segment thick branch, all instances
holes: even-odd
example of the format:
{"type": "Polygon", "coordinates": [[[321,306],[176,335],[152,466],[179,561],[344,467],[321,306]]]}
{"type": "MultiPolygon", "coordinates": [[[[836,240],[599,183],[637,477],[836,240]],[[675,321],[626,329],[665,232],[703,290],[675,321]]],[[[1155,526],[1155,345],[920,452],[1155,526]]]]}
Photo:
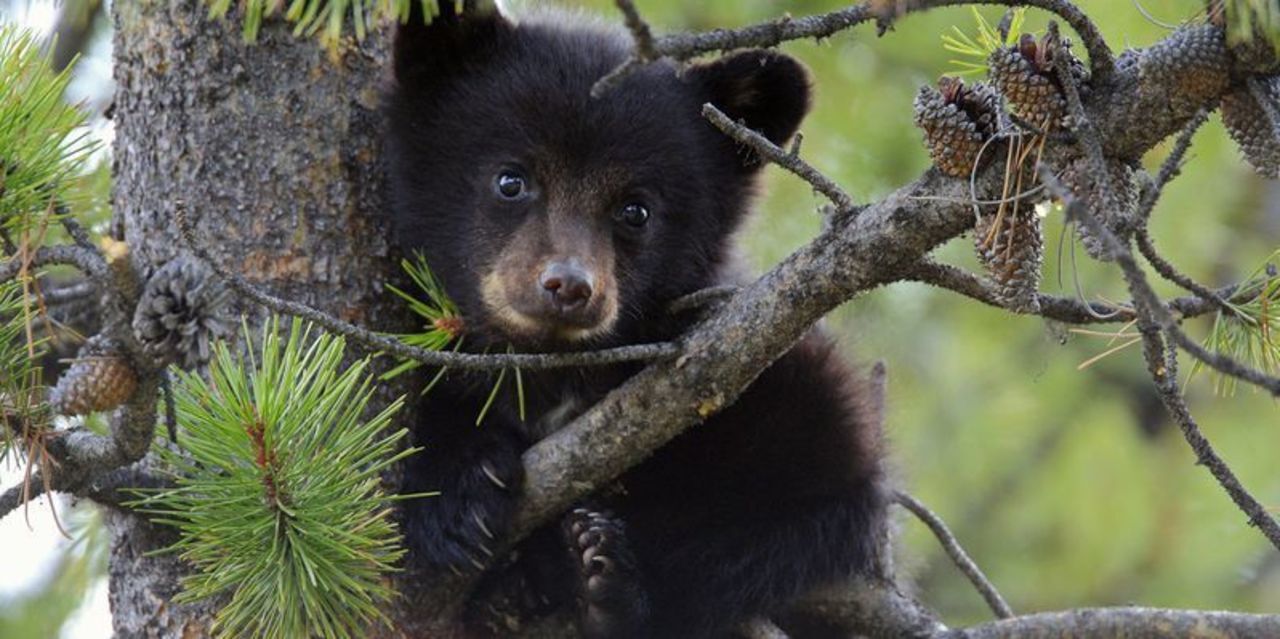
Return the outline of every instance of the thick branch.
{"type": "Polygon", "coordinates": [[[975,626],[944,635],[958,639],[995,639],[1104,638],[1124,637],[1128,639],[1181,639],[1192,637],[1252,638],[1277,636],[1280,631],[1280,616],[1210,611],[1175,610],[1133,607],[1119,608],[1076,609],[1068,611],[1032,614],[975,626]]]}

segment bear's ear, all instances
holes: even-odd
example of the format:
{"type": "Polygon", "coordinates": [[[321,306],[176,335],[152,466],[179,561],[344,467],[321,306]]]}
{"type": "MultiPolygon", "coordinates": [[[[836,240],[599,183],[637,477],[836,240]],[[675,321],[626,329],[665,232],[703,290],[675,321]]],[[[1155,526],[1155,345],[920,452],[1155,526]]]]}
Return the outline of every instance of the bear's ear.
{"type": "MultiPolygon", "coordinates": [[[[689,70],[688,75],[703,86],[708,101],[734,120],[743,122],[748,127],[759,132],[775,144],[782,145],[794,135],[810,107],[811,89],[809,73],[801,63],[789,56],[775,51],[763,50],[751,50],[723,57],[712,62],[696,66],[689,70]]],[[[751,153],[745,168],[757,168],[761,161],[751,153]]]]}
{"type": "Polygon", "coordinates": [[[495,0],[464,0],[462,10],[458,11],[455,0],[410,0],[410,15],[398,27],[394,43],[394,66],[396,81],[402,86],[414,86],[426,79],[437,78],[465,67],[467,62],[493,47],[500,37],[512,28],[511,23],[500,13],[495,0]],[[426,7],[437,7],[437,14],[432,17],[426,15],[426,7]]]}

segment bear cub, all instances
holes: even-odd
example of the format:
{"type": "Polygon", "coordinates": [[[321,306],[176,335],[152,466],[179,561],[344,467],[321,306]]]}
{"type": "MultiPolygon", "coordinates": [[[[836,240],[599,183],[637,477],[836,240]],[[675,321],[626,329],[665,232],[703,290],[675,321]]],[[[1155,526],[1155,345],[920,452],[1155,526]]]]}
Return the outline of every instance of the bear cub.
{"type": "MultiPolygon", "coordinates": [[[[495,10],[458,12],[450,0],[428,26],[416,12],[396,35],[392,86],[387,99],[389,179],[395,240],[407,252],[420,251],[463,314],[467,350],[581,350],[674,339],[697,322],[696,314],[672,315],[671,301],[709,286],[734,282],[731,239],[748,212],[762,161],[714,129],[699,113],[708,102],[781,145],[794,135],[810,105],[809,75],[796,60],[775,51],[746,51],[682,68],[665,60],[641,68],[599,99],[590,96],[592,85],[627,58],[632,43],[625,31],[561,14],[508,17],[495,10]]],[[[537,558],[559,568],[534,571],[541,601],[577,603],[582,635],[591,638],[723,637],[753,615],[784,615],[788,603],[819,586],[876,571],[886,524],[886,495],[878,419],[867,405],[866,383],[845,367],[828,338],[815,329],[761,375],[736,403],[682,434],[603,493],[522,544],[521,561],[537,558]]],[[[414,440],[425,449],[407,463],[405,492],[440,491],[441,496],[405,502],[404,531],[415,565],[427,573],[479,571],[499,544],[521,488],[521,452],[589,407],[640,369],[633,365],[523,373],[526,415],[501,398],[476,425],[494,379],[452,370],[423,398],[414,440]]]]}

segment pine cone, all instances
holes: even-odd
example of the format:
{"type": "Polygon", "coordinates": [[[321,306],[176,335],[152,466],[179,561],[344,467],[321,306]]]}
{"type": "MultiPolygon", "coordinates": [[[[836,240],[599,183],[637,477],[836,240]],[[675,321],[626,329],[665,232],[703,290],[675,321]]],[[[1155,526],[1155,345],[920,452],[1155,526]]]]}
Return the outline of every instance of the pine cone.
{"type": "Polygon", "coordinates": [[[969,176],[974,169],[982,147],[996,133],[999,108],[999,96],[990,86],[981,83],[966,87],[961,79],[945,77],[940,80],[938,90],[926,86],[922,87],[915,101],[915,122],[925,133],[925,140],[934,163],[943,173],[955,177],[969,176]]]}
{"type": "MultiPolygon", "coordinates": [[[[1270,116],[1246,85],[1234,90],[1223,97],[1221,105],[1223,122],[1232,138],[1240,147],[1246,159],[1258,173],[1270,178],[1280,178],[1280,139],[1270,116]]],[[[1273,76],[1260,83],[1262,96],[1273,106],[1275,111],[1280,111],[1280,76],[1273,76]]]]}
{"type": "Polygon", "coordinates": [[[1229,73],[1230,60],[1221,28],[1206,24],[1184,27],[1144,52],[1140,66],[1139,79],[1144,84],[1161,81],[1168,77],[1177,80],[1176,90],[1167,94],[1171,104],[1181,111],[1198,109],[1226,92],[1230,82],[1229,73]]]}
{"type": "MultiPolygon", "coordinates": [[[[1069,164],[1059,177],[1061,184],[1076,198],[1082,201],[1092,215],[1098,216],[1104,225],[1119,237],[1124,238],[1131,232],[1131,221],[1139,200],[1139,190],[1133,168],[1121,162],[1115,161],[1109,162],[1111,198],[1105,202],[1088,158],[1078,158],[1069,164]]],[[[1107,260],[1110,256],[1101,239],[1095,236],[1085,224],[1077,224],[1077,232],[1087,252],[1095,259],[1107,260]]]]}
{"type": "Polygon", "coordinates": [[[49,402],[55,413],[63,415],[83,415],[112,409],[128,400],[133,394],[137,386],[137,377],[133,367],[116,344],[99,335],[87,341],[80,350],[75,361],[62,376],[55,387],[50,391],[49,402]]]}
{"type": "Polygon", "coordinates": [[[1035,313],[1039,311],[1038,293],[1043,257],[1043,242],[1041,217],[1033,210],[1024,210],[1015,215],[1008,211],[1003,214],[986,214],[980,217],[975,228],[975,248],[979,259],[996,283],[998,300],[1004,307],[1016,312],[1035,313]],[[1000,228],[993,228],[998,217],[1000,221],[1000,228]]]}
{"type": "Polygon", "coordinates": [[[189,257],[178,257],[167,263],[149,278],[135,312],[132,325],[135,335],[147,353],[160,362],[178,362],[186,369],[196,368],[209,362],[212,341],[229,336],[233,328],[226,309],[231,294],[203,263],[189,257]]]}
{"type": "Polygon", "coordinates": [[[1069,42],[1047,34],[1039,41],[1029,34],[1024,34],[1017,46],[1000,48],[994,51],[989,58],[990,78],[1009,103],[1014,113],[1034,125],[1045,128],[1051,126],[1058,127],[1070,125],[1066,101],[1063,95],[1054,62],[1057,55],[1070,55],[1069,66],[1077,86],[1084,94],[1086,73],[1080,61],[1071,54],[1069,42]]]}

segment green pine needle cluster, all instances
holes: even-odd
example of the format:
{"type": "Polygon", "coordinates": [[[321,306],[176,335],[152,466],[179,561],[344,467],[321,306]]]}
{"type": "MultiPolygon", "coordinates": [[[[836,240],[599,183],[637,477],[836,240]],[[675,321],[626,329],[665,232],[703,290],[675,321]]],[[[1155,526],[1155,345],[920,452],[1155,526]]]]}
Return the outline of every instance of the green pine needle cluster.
{"type": "MultiPolygon", "coordinates": [[[[390,290],[405,301],[413,312],[425,321],[424,328],[421,332],[395,335],[406,344],[430,350],[443,350],[452,344],[455,351],[461,348],[464,336],[465,326],[458,307],[449,297],[440,281],[433,274],[423,255],[419,253],[412,260],[406,259],[400,264],[425,297],[419,297],[388,284],[390,290]]],[[[488,396],[475,421],[476,425],[481,424],[490,411],[506,382],[508,371],[504,368],[499,373],[488,396]]],[[[518,368],[512,368],[517,404],[520,419],[525,420],[525,397],[522,373],[518,368]]],[[[381,379],[387,380],[420,367],[421,363],[414,360],[405,360],[382,375],[381,379]]],[[[425,395],[443,378],[448,368],[441,367],[422,391],[425,395]]],[[[508,352],[514,351],[508,346],[508,352]]]]}
{"type": "Polygon", "coordinates": [[[949,61],[954,65],[951,73],[955,75],[982,75],[988,73],[988,59],[995,50],[1016,44],[1025,22],[1025,8],[1015,9],[1007,36],[1002,37],[997,27],[991,24],[976,7],[970,7],[978,30],[972,37],[958,26],[952,25],[953,33],[941,35],[945,50],[964,57],[949,61]]]}
{"type": "MultiPolygon", "coordinates": [[[[407,303],[411,311],[426,322],[421,332],[402,334],[395,336],[406,344],[429,350],[442,350],[453,343],[455,350],[461,347],[464,326],[459,310],[444,290],[442,285],[429,268],[424,257],[419,253],[412,259],[402,259],[401,266],[425,297],[419,297],[391,285],[386,287],[407,303]]],[[[421,362],[406,360],[383,375],[385,381],[421,366],[421,362]]],[[[428,387],[432,386],[443,374],[443,368],[428,387]]]]}
{"type": "Polygon", "coordinates": [[[405,432],[385,433],[400,400],[369,420],[364,415],[373,393],[367,360],[344,364],[344,339],[325,334],[314,335],[310,327],[294,320],[285,337],[277,319],[264,325],[260,357],[236,354],[224,343],[217,344],[208,379],[181,371],[176,394],[182,449],[160,448],[161,459],[172,471],[175,488],[149,496],[137,505],[182,533],[172,549],[196,567],[175,602],[229,595],[216,618],[214,632],[222,637],[361,637],[371,623],[389,623],[381,608],[395,595],[386,577],[403,553],[386,495],[380,487],[380,472],[415,450],[395,451],[405,432]]]}
{"type": "Polygon", "coordinates": [[[63,101],[64,91],[70,79],[69,71],[55,73],[37,37],[13,25],[0,25],[0,228],[14,237],[20,237],[54,208],[71,178],[78,175],[96,145],[89,136],[83,111],[63,101]]]}
{"type": "Polygon", "coordinates": [[[1258,39],[1264,39],[1280,55],[1280,8],[1274,0],[1226,0],[1226,13],[1228,40],[1231,44],[1252,42],[1258,39]]]}
{"type": "MultiPolygon", "coordinates": [[[[1270,256],[1268,263],[1255,271],[1235,298],[1250,300],[1241,304],[1228,303],[1229,311],[1219,311],[1204,345],[1207,349],[1224,354],[1260,370],[1275,374],[1280,370],[1280,279],[1270,261],[1280,258],[1280,250],[1270,256]]],[[[1233,395],[1237,386],[1236,378],[1220,373],[1215,375],[1215,391],[1223,395],[1233,395]]],[[[1188,376],[1193,376],[1204,368],[1204,364],[1197,359],[1188,376]]]]}
{"type": "Polygon", "coordinates": [[[234,5],[243,12],[243,35],[246,41],[255,42],[264,19],[279,16],[293,24],[295,35],[311,37],[318,34],[322,41],[331,48],[337,45],[349,24],[357,39],[363,39],[377,21],[386,18],[393,18],[403,22],[408,20],[413,2],[421,2],[428,21],[439,13],[436,0],[287,0],[209,0],[211,17],[223,17],[234,5]]]}
{"type": "Polygon", "coordinates": [[[41,372],[36,359],[42,355],[42,344],[28,329],[34,319],[22,283],[16,280],[0,283],[0,425],[3,431],[0,435],[0,461],[8,460],[15,434],[26,433],[43,426],[49,419],[47,407],[42,400],[41,372]]]}

